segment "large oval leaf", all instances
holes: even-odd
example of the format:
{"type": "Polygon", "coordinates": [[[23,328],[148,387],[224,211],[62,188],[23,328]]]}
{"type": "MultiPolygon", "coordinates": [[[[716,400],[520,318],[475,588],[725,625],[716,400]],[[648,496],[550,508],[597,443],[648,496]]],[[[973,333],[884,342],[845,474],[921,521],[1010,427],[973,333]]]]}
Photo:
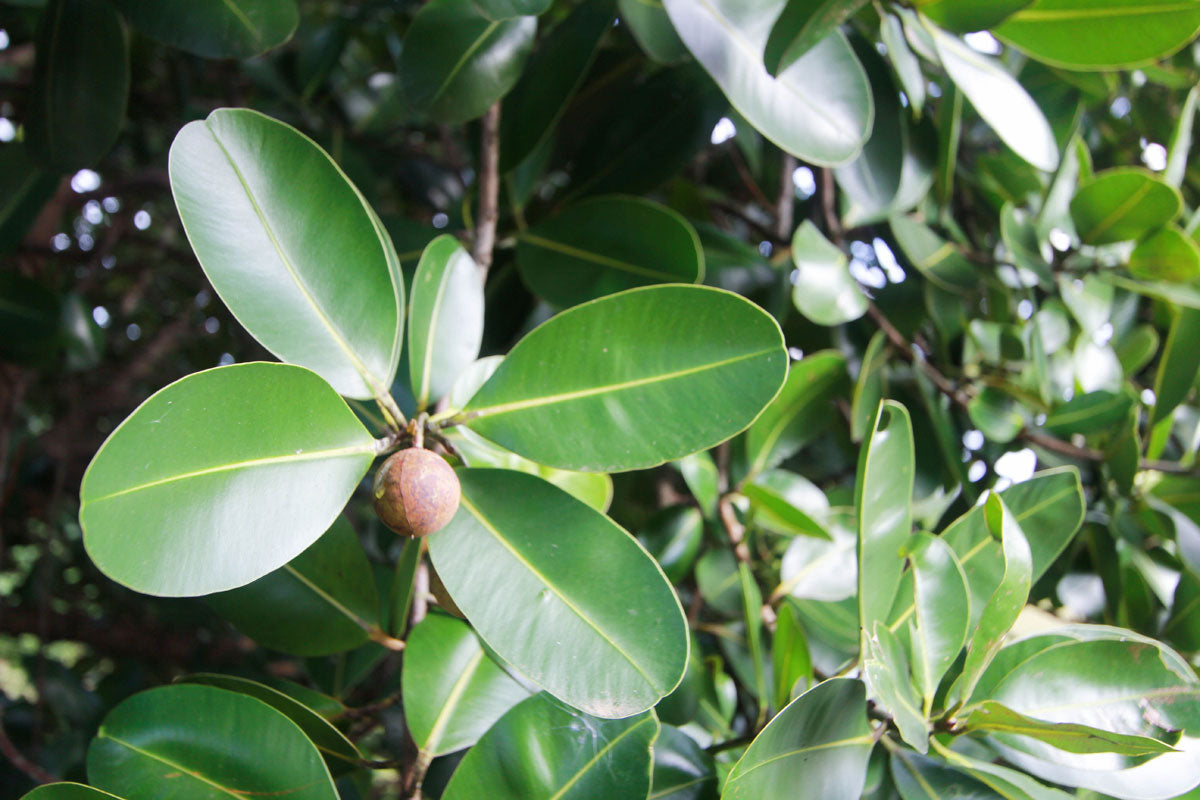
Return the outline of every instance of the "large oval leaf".
{"type": "Polygon", "coordinates": [[[650,796],[656,800],[718,800],[718,779],[712,756],[707,753],[686,733],[668,725],[662,725],[653,749],[653,778],[650,796]]]}
{"type": "Polygon", "coordinates": [[[820,325],[835,326],[858,319],[867,311],[868,299],[849,271],[849,259],[841,249],[831,243],[810,220],[805,220],[796,230],[792,240],[792,258],[797,270],[793,279],[792,301],[798,310],[807,318],[820,325]]]}
{"type": "Polygon", "coordinates": [[[481,274],[475,262],[452,235],[438,236],[425,248],[412,281],[411,310],[409,316],[409,360],[411,387],[418,408],[424,408],[448,394],[458,377],[478,356],[483,333],[484,301],[481,274]]]}
{"type": "Polygon", "coordinates": [[[792,155],[822,166],[835,166],[851,162],[869,136],[874,111],[867,77],[844,36],[836,30],[810,47],[806,53],[791,63],[782,65],[777,78],[772,78],[763,62],[763,53],[773,25],[785,6],[785,0],[751,3],[734,0],[665,0],[664,5],[683,42],[719,85],[735,108],[762,134],[792,155]]]}
{"type": "Polygon", "coordinates": [[[868,758],[873,745],[867,716],[864,685],[858,680],[840,678],[825,681],[797,698],[778,714],[755,739],[730,773],[721,796],[727,800],[775,800],[786,796],[795,800],[858,800],[864,788],[868,758]]]}
{"type": "Polygon", "coordinates": [[[1169,222],[1178,215],[1182,207],[1181,197],[1178,191],[1146,170],[1139,168],[1116,168],[1102,172],[1080,187],[1070,202],[1070,213],[1081,240],[1088,244],[1101,245],[1140,238],[1144,234],[1169,222]]]}
{"type": "Polygon", "coordinates": [[[699,239],[693,227],[676,211],[641,197],[609,196],[590,199],[568,207],[561,213],[520,233],[516,255],[518,267],[527,285],[539,296],[558,307],[567,307],[630,288],[657,283],[698,283],[704,276],[704,261],[699,239]]]}
{"type": "Polygon", "coordinates": [[[619,720],[599,719],[577,712],[543,693],[529,698],[506,713],[462,760],[442,796],[447,800],[588,800],[592,798],[640,798],[648,795],[650,787],[651,747],[660,726],[652,712],[619,720]]]}
{"type": "Polygon", "coordinates": [[[1172,323],[1162,354],[1154,385],[1155,403],[1149,423],[1153,425],[1169,416],[1179,404],[1185,400],[1190,392],[1200,369],[1200,347],[1195,346],[1200,339],[1200,310],[1184,307],[1178,310],[1172,323]]]}
{"type": "Polygon", "coordinates": [[[244,586],[209,596],[207,600],[221,615],[262,646],[300,656],[317,656],[347,651],[366,643],[371,628],[378,628],[379,599],[370,564],[354,531],[344,517],[339,517],[321,537],[298,556],[278,569],[244,586]]]}
{"type": "Polygon", "coordinates": [[[650,708],[678,684],[686,666],[689,643],[681,606],[660,568],[635,539],[605,516],[534,475],[498,469],[460,469],[463,496],[460,509],[449,525],[429,538],[431,559],[446,588],[483,640],[505,660],[543,688],[577,708],[602,717],[625,717],[650,708]]]}
{"type": "Polygon", "coordinates": [[[612,28],[615,11],[613,0],[596,0],[579,6],[566,20],[558,24],[533,54],[519,81],[505,100],[500,122],[500,171],[504,173],[514,169],[552,136],[556,123],[565,111],[569,101],[583,80],[594,58],[604,34],[612,28]]]}
{"type": "Polygon", "coordinates": [[[300,728],[321,754],[332,775],[343,774],[361,766],[362,757],[353,743],[324,717],[298,700],[274,688],[248,679],[227,675],[211,673],[195,673],[182,678],[183,682],[215,687],[253,697],[280,712],[300,728]]]}
{"type": "Polygon", "coordinates": [[[285,42],[291,37],[299,22],[299,14],[294,0],[159,0],[150,4],[139,0],[113,0],[115,4],[139,31],[163,43],[209,58],[244,58],[260,54],[285,42]]]}
{"type": "Polygon", "coordinates": [[[205,120],[189,123],[178,133],[170,151],[169,167],[172,190],[186,233],[209,280],[234,315],[258,341],[281,359],[313,369],[343,395],[361,399],[385,395],[398,364],[404,290],[389,268],[390,241],[374,221],[372,210],[331,158],[312,141],[288,125],[247,109],[218,109],[205,120]]]}
{"type": "Polygon", "coordinates": [[[965,573],[954,550],[943,539],[920,533],[918,542],[910,556],[914,588],[915,621],[910,626],[910,639],[913,655],[913,678],[923,697],[927,716],[941,679],[957,657],[967,640],[970,618],[970,597],[965,573]]]}
{"type": "Polygon", "coordinates": [[[994,31],[1000,36],[1041,61],[1069,69],[1119,69],[1150,61],[1173,53],[1195,37],[1200,27],[1200,5],[1172,0],[1039,0],[1031,6],[1016,13],[994,31]]]}
{"type": "Polygon", "coordinates": [[[1101,791],[1123,797],[1172,797],[1199,783],[1195,731],[1200,729],[1200,683],[1186,662],[1165,646],[1119,630],[1099,628],[1094,634],[1066,629],[1063,636],[1036,637],[1013,645],[1025,654],[990,690],[987,696],[1025,715],[1052,722],[1076,723],[1119,733],[1149,736],[1161,735],[1162,729],[1185,731],[1188,735],[1174,746],[1181,752],[1165,754],[1145,763],[1115,754],[1071,754],[1028,737],[998,736],[992,737],[1008,761],[1047,780],[1101,791]]]}
{"type": "Polygon", "coordinates": [[[892,400],[880,404],[870,437],[861,450],[856,487],[855,503],[858,516],[858,591],[861,627],[870,634],[876,621],[884,621],[893,604],[903,567],[902,553],[912,534],[912,498],[915,470],[912,422],[904,406],[892,400]]]}
{"type": "Polygon", "coordinates": [[[112,579],[138,591],[166,596],[198,595],[239,587],[285,564],[314,542],[333,522],[375,456],[374,440],[341,399],[318,376],[303,368],[279,364],[253,363],[222,367],[185,377],[154,394],[113,431],[91,462],[82,480],[80,517],[86,549],[96,565],[112,579]]]}
{"type": "Polygon", "coordinates": [[[49,168],[66,171],[92,165],[112,147],[123,123],[129,90],[130,73],[127,35],[120,15],[104,0],[51,0],[43,11],[37,34],[36,55],[25,139],[33,155],[49,168]]]}
{"type": "Polygon", "coordinates": [[[208,686],[182,684],[144,691],[122,702],[107,715],[88,750],[87,767],[89,782],[130,800],[159,800],[167,796],[181,800],[204,800],[227,796],[286,796],[295,800],[338,800],[334,784],[320,754],[298,726],[281,713],[251,696],[208,686]]]}
{"type": "Polygon", "coordinates": [[[1053,171],[1058,165],[1058,147],[1050,126],[1039,107],[1017,80],[1006,71],[1000,63],[970,48],[960,39],[928,25],[938,56],[950,77],[984,120],[1015,153],[1030,164],[1044,171],[1053,171]]]}
{"type": "Polygon", "coordinates": [[[405,717],[414,742],[426,760],[473,745],[507,710],[531,694],[485,653],[478,638],[464,622],[441,614],[430,614],[410,632],[407,641],[402,679],[405,717]]]}
{"type": "Polygon", "coordinates": [[[995,27],[1014,13],[1029,5],[1033,0],[994,0],[983,4],[975,0],[924,0],[916,4],[922,13],[942,27],[958,33],[967,33],[995,27]]]}
{"type": "Polygon", "coordinates": [[[705,287],[667,286],[631,290],[577,306],[549,320],[521,340],[465,408],[463,416],[472,430],[537,463],[568,469],[610,472],[648,467],[711,447],[748,426],[777,393],[785,377],[787,357],[779,327],[772,317],[738,295],[705,287]]]}
{"type": "Polygon", "coordinates": [[[515,86],[532,46],[537,24],[535,16],[522,16],[496,21],[490,19],[470,0],[432,0],[421,7],[406,33],[398,68],[399,78],[412,111],[439,123],[458,124],[478,117],[515,86]]]}

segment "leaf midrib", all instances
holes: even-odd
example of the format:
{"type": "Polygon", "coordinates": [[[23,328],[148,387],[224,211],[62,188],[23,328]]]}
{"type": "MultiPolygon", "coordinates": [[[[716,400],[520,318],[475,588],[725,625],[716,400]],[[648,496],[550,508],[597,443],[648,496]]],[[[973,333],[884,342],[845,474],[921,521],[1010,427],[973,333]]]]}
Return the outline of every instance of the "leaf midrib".
{"type": "Polygon", "coordinates": [[[751,766],[735,776],[731,775],[731,781],[743,779],[748,775],[758,769],[780,760],[803,754],[841,747],[860,745],[869,745],[874,742],[870,733],[852,737],[794,749],[774,756],[751,766]]]}
{"type": "Polygon", "coordinates": [[[159,755],[134,745],[107,732],[102,729],[97,735],[97,739],[107,739],[139,755],[165,765],[200,782],[221,792],[242,800],[246,800],[246,793],[226,787],[193,770],[189,769],[178,763],[159,755]]]}
{"type": "Polygon", "coordinates": [[[1047,22],[1072,21],[1078,19],[1130,16],[1135,17],[1184,11],[1200,11],[1200,7],[1193,2],[1182,2],[1177,4],[1156,6],[1120,6],[1103,8],[1049,9],[1040,10],[1034,9],[1018,11],[1007,22],[1047,22]]]}
{"type": "Polygon", "coordinates": [[[481,511],[464,495],[461,499],[461,505],[466,508],[483,528],[487,531],[526,569],[545,587],[550,591],[571,611],[623,657],[644,680],[652,691],[661,694],[655,682],[639,663],[589,616],[573,602],[552,582],[547,578],[516,549],[485,517],[481,511]]]}
{"type": "Polygon", "coordinates": [[[655,383],[663,383],[777,352],[779,347],[773,346],[762,350],[666,373],[661,373],[618,383],[600,385],[583,389],[538,397],[480,408],[472,409],[468,406],[466,413],[468,419],[491,417],[532,408],[563,403],[609,393],[624,391],[655,383]]]}
{"type": "Polygon", "coordinates": [[[603,747],[547,800],[559,800],[590,770],[610,751],[623,739],[647,723],[653,723],[655,718],[648,716],[621,732],[603,747]]]}
{"type": "Polygon", "coordinates": [[[475,53],[491,35],[501,22],[491,20],[487,26],[465,51],[448,73],[445,79],[431,98],[428,104],[429,107],[433,107],[453,82],[466,64],[475,53]]]}
{"type": "Polygon", "coordinates": [[[523,240],[539,247],[617,270],[644,277],[669,281],[675,281],[684,276],[641,266],[595,252],[531,233],[526,231],[519,237],[523,240]]]}
{"type": "Polygon", "coordinates": [[[1115,225],[1124,218],[1131,209],[1136,206],[1141,199],[1146,196],[1155,185],[1152,179],[1147,179],[1141,185],[1106,216],[1100,220],[1081,237],[1088,241],[1094,239],[1099,235],[1107,233],[1115,225]]]}
{"type": "Polygon", "coordinates": [[[151,481],[129,487],[95,498],[83,498],[83,506],[92,505],[141,491],[172,483],[227,471],[286,463],[301,462],[329,458],[338,458],[349,455],[374,455],[374,442],[361,445],[258,458],[218,465],[151,481]]]}
{"type": "Polygon", "coordinates": [[[255,195],[238,165],[216,132],[205,121],[204,125],[212,139],[221,150],[234,173],[275,251],[277,256],[295,285],[335,344],[345,355],[370,391],[378,397],[387,393],[386,388],[382,387],[325,312],[302,279],[277,237],[255,195]]]}

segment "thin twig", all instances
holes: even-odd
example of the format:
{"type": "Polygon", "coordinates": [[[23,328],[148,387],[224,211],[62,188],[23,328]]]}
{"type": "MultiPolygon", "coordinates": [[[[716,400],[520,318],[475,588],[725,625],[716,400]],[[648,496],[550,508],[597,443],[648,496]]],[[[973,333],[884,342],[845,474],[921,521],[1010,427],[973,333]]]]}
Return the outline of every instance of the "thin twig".
{"type": "Polygon", "coordinates": [[[840,244],[843,238],[843,233],[836,206],[836,187],[832,169],[826,167],[820,170],[821,183],[820,190],[823,219],[828,237],[836,244],[840,244]]]}
{"type": "Polygon", "coordinates": [[[791,234],[794,226],[795,191],[792,175],[797,165],[796,158],[789,153],[784,152],[781,165],[780,185],[778,199],[776,205],[776,234],[780,240],[786,241],[791,234]]]}
{"type": "Polygon", "coordinates": [[[0,752],[18,769],[38,784],[55,783],[58,778],[31,761],[22,754],[8,737],[3,725],[3,712],[0,710],[0,752]]]}
{"type": "Polygon", "coordinates": [[[482,119],[478,215],[472,255],[479,268],[481,277],[485,278],[492,263],[498,215],[499,175],[498,163],[499,155],[499,138],[500,104],[496,103],[487,111],[482,119]]]}
{"type": "Polygon", "coordinates": [[[744,563],[750,563],[750,554],[744,538],[745,534],[744,527],[738,519],[732,505],[732,499],[731,495],[725,495],[719,502],[719,512],[720,518],[734,547],[734,551],[738,560],[744,563]]]}

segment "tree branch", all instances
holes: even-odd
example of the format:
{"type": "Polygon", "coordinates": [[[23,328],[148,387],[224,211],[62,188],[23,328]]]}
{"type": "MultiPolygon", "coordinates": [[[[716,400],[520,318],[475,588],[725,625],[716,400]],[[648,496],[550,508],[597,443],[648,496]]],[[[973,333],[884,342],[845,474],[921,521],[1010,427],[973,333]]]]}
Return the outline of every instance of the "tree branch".
{"type": "Polygon", "coordinates": [[[797,165],[796,158],[789,153],[784,152],[782,157],[779,194],[776,206],[776,234],[780,240],[786,241],[791,235],[794,224],[795,190],[792,175],[797,165]]]}
{"type": "Polygon", "coordinates": [[[46,771],[23,755],[8,737],[3,725],[3,712],[0,710],[0,752],[19,770],[25,774],[32,780],[39,784],[53,783],[59,780],[56,776],[46,771]]]}
{"type": "Polygon", "coordinates": [[[500,104],[496,102],[485,114],[482,121],[479,185],[479,203],[472,255],[480,270],[481,278],[485,278],[492,263],[498,215],[499,176],[498,172],[500,104]]]}

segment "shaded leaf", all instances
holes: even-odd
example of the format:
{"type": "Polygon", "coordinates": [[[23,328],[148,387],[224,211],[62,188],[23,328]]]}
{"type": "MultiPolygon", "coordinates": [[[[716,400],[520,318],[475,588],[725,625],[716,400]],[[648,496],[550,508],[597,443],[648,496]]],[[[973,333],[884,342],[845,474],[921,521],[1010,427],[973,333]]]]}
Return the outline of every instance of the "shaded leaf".
{"type": "Polygon", "coordinates": [[[207,58],[245,58],[263,53],[288,41],[296,29],[300,19],[295,0],[162,0],[150,4],[136,0],[113,0],[114,4],[139,31],[160,42],[207,58]]]}
{"type": "Polygon", "coordinates": [[[1070,203],[1070,213],[1080,237],[1085,243],[1099,245],[1139,238],[1149,231],[1164,225],[1176,217],[1181,209],[1181,199],[1177,190],[1142,168],[1121,167],[1103,171],[1079,187],[1070,203]]]}

